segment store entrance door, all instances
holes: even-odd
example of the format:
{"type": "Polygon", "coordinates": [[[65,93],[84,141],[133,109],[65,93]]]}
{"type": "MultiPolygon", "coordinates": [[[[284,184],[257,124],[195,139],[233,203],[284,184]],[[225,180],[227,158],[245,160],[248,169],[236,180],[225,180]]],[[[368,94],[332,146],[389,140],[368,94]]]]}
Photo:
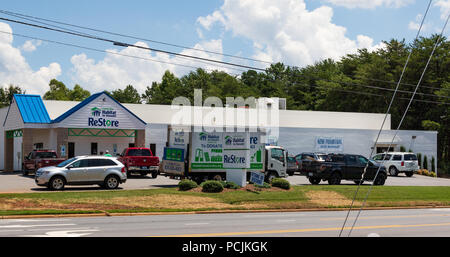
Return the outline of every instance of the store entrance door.
{"type": "Polygon", "coordinates": [[[69,159],[75,157],[75,143],[73,142],[69,142],[68,145],[68,157],[69,159]]]}

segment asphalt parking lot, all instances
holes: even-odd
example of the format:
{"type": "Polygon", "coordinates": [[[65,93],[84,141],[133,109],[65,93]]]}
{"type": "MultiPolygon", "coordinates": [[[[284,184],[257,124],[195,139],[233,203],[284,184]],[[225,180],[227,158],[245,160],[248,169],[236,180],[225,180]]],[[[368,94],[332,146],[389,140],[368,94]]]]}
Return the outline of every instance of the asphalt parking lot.
{"type": "MultiPolygon", "coordinates": [[[[20,173],[10,173],[0,172],[0,193],[38,192],[48,192],[48,189],[44,187],[40,187],[36,185],[32,176],[24,176],[20,173]]],[[[133,176],[128,179],[126,183],[121,184],[119,188],[123,190],[144,189],[153,189],[173,187],[177,186],[179,181],[162,176],[158,176],[158,178],[153,179],[149,176],[145,177],[133,176]]],[[[412,177],[407,177],[401,174],[397,177],[388,177],[385,186],[450,186],[450,179],[440,178],[435,178],[419,175],[415,175],[412,177]]],[[[296,176],[290,176],[288,179],[292,185],[310,185],[309,181],[303,176],[294,175],[296,176]]],[[[66,191],[72,190],[75,191],[81,191],[104,190],[98,186],[66,186],[66,191]]],[[[356,185],[351,181],[342,181],[342,184],[349,185],[356,185]]],[[[370,185],[370,182],[367,182],[363,185],[370,185]]],[[[321,184],[327,184],[327,182],[321,182],[321,184]]]]}

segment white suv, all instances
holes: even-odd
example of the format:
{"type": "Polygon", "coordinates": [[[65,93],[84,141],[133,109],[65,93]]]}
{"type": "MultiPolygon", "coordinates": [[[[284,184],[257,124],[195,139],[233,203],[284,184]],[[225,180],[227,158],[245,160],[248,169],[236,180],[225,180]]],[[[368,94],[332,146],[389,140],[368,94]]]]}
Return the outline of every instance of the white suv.
{"type": "Polygon", "coordinates": [[[419,170],[418,160],[416,155],[414,153],[406,152],[387,152],[389,153],[378,154],[372,157],[373,160],[379,163],[383,163],[385,167],[388,171],[389,175],[396,176],[400,173],[405,173],[405,175],[409,177],[413,176],[414,172],[419,170]]]}

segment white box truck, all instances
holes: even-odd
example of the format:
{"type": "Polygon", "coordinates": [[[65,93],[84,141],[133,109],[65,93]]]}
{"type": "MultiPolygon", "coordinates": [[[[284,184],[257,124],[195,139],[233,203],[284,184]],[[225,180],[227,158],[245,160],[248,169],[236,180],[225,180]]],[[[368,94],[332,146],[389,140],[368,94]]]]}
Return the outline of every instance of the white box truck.
{"type": "Polygon", "coordinates": [[[182,179],[185,178],[193,180],[199,183],[208,180],[227,180],[227,174],[241,174],[245,172],[244,176],[248,179],[250,178],[250,172],[263,172],[267,182],[276,177],[287,177],[287,153],[281,146],[266,146],[262,140],[263,132],[208,132],[204,131],[198,132],[186,132],[174,130],[169,127],[168,140],[168,146],[165,150],[165,154],[161,166],[161,174],[169,177],[182,179]],[[176,155],[184,157],[176,159],[176,155]]]}

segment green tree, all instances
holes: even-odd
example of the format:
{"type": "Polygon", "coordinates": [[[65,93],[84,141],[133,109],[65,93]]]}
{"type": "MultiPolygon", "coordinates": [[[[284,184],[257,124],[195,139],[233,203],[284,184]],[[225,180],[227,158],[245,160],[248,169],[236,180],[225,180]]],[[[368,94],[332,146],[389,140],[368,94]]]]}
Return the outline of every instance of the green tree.
{"type": "Polygon", "coordinates": [[[70,91],[63,82],[59,81],[55,79],[52,79],[49,84],[50,90],[45,93],[44,95],[44,99],[47,100],[56,100],[67,101],[71,100],[69,95],[70,91]]]}
{"type": "Polygon", "coordinates": [[[25,90],[21,89],[19,86],[15,86],[11,84],[9,86],[4,88],[0,88],[0,108],[7,106],[10,104],[15,93],[16,94],[25,94],[25,90]]]}
{"type": "Polygon", "coordinates": [[[110,93],[112,97],[121,103],[125,103],[140,104],[141,102],[141,97],[137,90],[131,85],[129,85],[123,90],[121,89],[115,90],[111,93],[110,93]]]}
{"type": "Polygon", "coordinates": [[[70,100],[75,101],[82,101],[89,97],[91,94],[88,90],[84,90],[80,85],[76,84],[72,90],[70,90],[69,95],[70,100]]]}

